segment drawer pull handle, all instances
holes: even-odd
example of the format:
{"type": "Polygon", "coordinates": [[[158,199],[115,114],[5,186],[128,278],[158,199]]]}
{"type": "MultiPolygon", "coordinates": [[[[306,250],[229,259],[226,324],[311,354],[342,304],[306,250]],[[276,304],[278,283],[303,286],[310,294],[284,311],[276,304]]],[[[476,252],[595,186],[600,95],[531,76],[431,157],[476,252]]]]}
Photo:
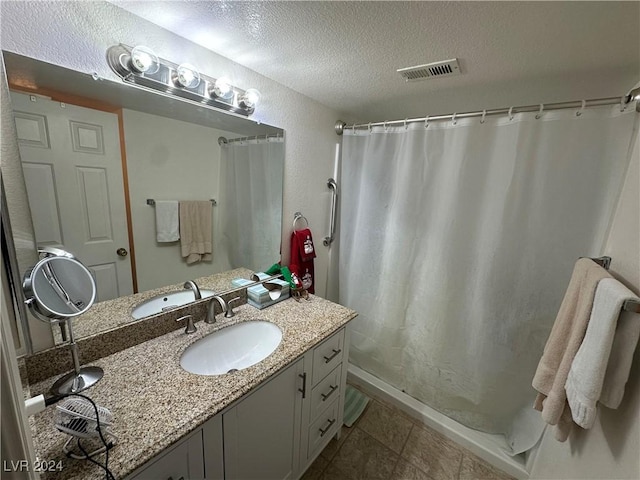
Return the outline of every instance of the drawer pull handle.
{"type": "Polygon", "coordinates": [[[329,393],[325,394],[321,394],[322,400],[323,402],[327,400],[338,388],[338,385],[333,386],[331,384],[329,393]]]}
{"type": "Polygon", "coordinates": [[[334,358],[341,353],[341,349],[333,349],[332,348],[333,354],[328,357],[326,356],[323,357],[325,361],[325,363],[328,363],[334,358]]]}
{"type": "Polygon", "coordinates": [[[298,376],[303,379],[303,383],[302,388],[299,388],[298,391],[302,393],[302,397],[303,399],[306,398],[306,383],[307,375],[305,371],[303,374],[299,374],[298,376]]]}
{"type": "Polygon", "coordinates": [[[329,431],[331,427],[336,421],[336,419],[332,419],[334,420],[328,420],[329,423],[325,429],[320,428],[319,430],[320,432],[320,436],[322,437],[329,431]]]}

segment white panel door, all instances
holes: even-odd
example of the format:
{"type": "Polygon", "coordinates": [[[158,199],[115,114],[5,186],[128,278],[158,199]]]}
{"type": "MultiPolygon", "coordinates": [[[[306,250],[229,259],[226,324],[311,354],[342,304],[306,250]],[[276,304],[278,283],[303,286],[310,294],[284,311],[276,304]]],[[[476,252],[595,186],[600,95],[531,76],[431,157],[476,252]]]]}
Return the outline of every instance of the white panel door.
{"type": "Polygon", "coordinates": [[[37,242],[39,246],[59,246],[75,254],[93,273],[98,289],[98,302],[133,293],[130,257],[117,255],[118,248],[129,250],[118,122],[117,115],[53,101],[43,98],[12,92],[12,101],[24,174],[37,242]]]}

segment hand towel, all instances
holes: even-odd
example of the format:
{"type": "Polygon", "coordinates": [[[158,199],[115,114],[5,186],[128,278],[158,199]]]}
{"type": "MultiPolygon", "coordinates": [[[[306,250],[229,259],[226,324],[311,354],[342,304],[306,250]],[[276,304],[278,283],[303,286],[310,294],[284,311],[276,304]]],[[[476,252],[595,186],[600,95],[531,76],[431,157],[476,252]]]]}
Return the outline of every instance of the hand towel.
{"type": "Polygon", "coordinates": [[[310,229],[307,228],[302,230],[294,230],[293,235],[295,235],[297,248],[299,252],[299,260],[302,262],[307,262],[311,260],[316,257],[312,236],[310,229]]]}
{"type": "Polygon", "coordinates": [[[210,200],[204,201],[188,201],[180,202],[179,207],[181,250],[181,255],[186,258],[187,265],[201,261],[211,261],[212,257],[212,205],[210,200]]]}
{"type": "MultiPolygon", "coordinates": [[[[606,372],[608,368],[611,351],[622,306],[625,300],[638,298],[629,289],[613,278],[605,278],[598,283],[594,299],[593,307],[584,339],[572,363],[565,387],[567,397],[571,410],[573,421],[584,428],[592,428],[596,417],[596,404],[601,394],[606,372]]],[[[627,336],[619,347],[624,356],[629,356],[629,367],[637,343],[640,324],[637,320],[633,322],[637,327],[635,335],[627,336]]],[[[624,388],[629,372],[628,367],[625,374],[619,376],[615,375],[622,367],[617,364],[612,372],[611,390],[624,392],[624,388]]]]}
{"type": "Polygon", "coordinates": [[[178,208],[178,201],[158,200],[155,203],[156,231],[156,242],[174,242],[180,239],[179,231],[178,208]]]}
{"type": "Polygon", "coordinates": [[[292,273],[296,275],[302,283],[302,287],[310,293],[314,294],[314,264],[315,250],[312,255],[310,254],[303,258],[304,246],[300,246],[300,241],[306,241],[306,234],[302,235],[297,234],[307,231],[310,233],[308,235],[311,239],[311,234],[309,229],[299,231],[293,231],[291,235],[291,263],[289,267],[292,273]],[[307,261],[303,259],[307,257],[307,261]]]}
{"type": "Polygon", "coordinates": [[[535,374],[532,385],[539,393],[533,408],[541,411],[543,420],[552,425],[560,425],[555,437],[560,441],[566,440],[571,426],[571,418],[564,388],[572,362],[583,340],[591,313],[596,287],[599,281],[605,278],[613,278],[606,270],[588,258],[581,258],[576,263],[569,284],[535,374]]]}

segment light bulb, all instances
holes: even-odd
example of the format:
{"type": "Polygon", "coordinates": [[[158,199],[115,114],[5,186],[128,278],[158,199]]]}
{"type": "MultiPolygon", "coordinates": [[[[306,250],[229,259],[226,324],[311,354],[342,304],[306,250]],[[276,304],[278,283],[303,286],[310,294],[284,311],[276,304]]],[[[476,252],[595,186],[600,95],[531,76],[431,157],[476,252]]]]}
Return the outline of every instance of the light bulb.
{"type": "Polygon", "coordinates": [[[233,89],[229,79],[225,77],[220,77],[222,78],[217,79],[210,91],[210,95],[220,99],[228,100],[233,97],[233,89]]]}
{"type": "Polygon", "coordinates": [[[198,86],[200,82],[200,76],[195,67],[187,63],[184,63],[177,67],[175,76],[174,81],[177,85],[186,88],[194,88],[198,86]]]}
{"type": "Polygon", "coordinates": [[[239,98],[239,104],[240,106],[249,110],[253,110],[259,101],[261,95],[259,91],[255,89],[249,89],[239,98]]]}
{"type": "Polygon", "coordinates": [[[157,56],[150,48],[143,46],[137,46],[131,50],[131,60],[130,64],[133,70],[139,73],[152,74],[157,72],[159,68],[159,60],[157,56]]]}

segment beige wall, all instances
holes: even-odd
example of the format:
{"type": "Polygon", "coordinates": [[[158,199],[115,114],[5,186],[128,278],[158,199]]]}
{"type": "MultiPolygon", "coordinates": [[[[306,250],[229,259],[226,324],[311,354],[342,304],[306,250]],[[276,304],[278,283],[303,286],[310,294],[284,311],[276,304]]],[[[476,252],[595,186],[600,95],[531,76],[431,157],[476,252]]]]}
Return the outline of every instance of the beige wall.
{"type": "MultiPolygon", "coordinates": [[[[221,136],[234,139],[238,134],[130,110],[124,110],[123,114],[133,229],[137,270],[138,290],[143,291],[208,275],[230,269],[227,253],[217,246],[221,243],[214,241],[213,261],[187,265],[180,255],[180,242],[156,243],[155,210],[145,203],[147,198],[162,200],[189,200],[218,199],[219,182],[220,148],[216,140],[221,136]]],[[[220,217],[218,208],[214,206],[213,219],[214,236],[218,234],[217,221],[220,217]]]]}
{"type": "MultiPolygon", "coordinates": [[[[637,349],[622,405],[616,410],[599,407],[598,417],[593,428],[589,430],[576,429],[565,443],[558,443],[549,429],[545,434],[531,472],[531,479],[631,479],[636,480],[640,478],[640,349],[637,349]]],[[[636,136],[631,162],[607,242],[604,253],[612,257],[611,271],[633,291],[640,293],[640,142],[636,136]]],[[[640,321],[640,314],[635,314],[638,321],[640,321]]]]}

